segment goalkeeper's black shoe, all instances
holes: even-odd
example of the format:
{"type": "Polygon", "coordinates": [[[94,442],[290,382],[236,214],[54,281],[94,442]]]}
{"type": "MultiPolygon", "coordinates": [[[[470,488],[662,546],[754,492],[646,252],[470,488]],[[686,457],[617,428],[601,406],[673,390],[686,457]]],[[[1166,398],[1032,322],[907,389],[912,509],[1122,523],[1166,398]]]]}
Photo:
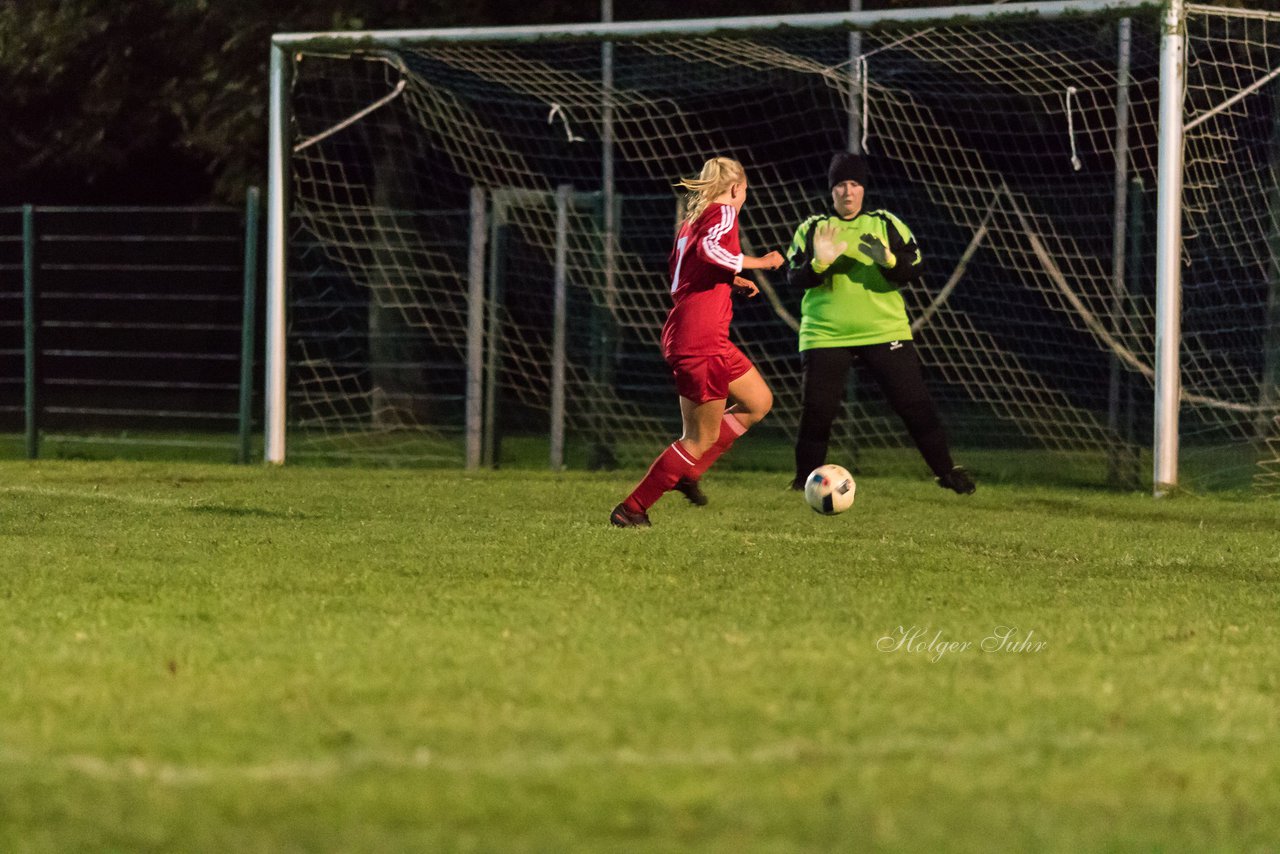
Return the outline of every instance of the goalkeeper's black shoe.
{"type": "Polygon", "coordinates": [[[955,466],[944,476],[935,479],[940,487],[952,490],[958,494],[965,495],[973,494],[976,489],[976,485],[972,477],[963,466],[955,466]]]}
{"type": "Polygon", "coordinates": [[[637,513],[630,510],[621,502],[611,511],[610,520],[611,525],[622,528],[637,527],[651,527],[651,523],[646,513],[642,511],[637,513]]]}
{"type": "Polygon", "coordinates": [[[690,478],[686,476],[679,479],[674,486],[673,489],[683,494],[690,503],[697,506],[704,506],[708,503],[708,499],[700,488],[699,481],[690,478]]]}
{"type": "Polygon", "coordinates": [[[788,485],[788,490],[793,491],[799,491],[804,492],[807,478],[797,477],[788,485]]]}

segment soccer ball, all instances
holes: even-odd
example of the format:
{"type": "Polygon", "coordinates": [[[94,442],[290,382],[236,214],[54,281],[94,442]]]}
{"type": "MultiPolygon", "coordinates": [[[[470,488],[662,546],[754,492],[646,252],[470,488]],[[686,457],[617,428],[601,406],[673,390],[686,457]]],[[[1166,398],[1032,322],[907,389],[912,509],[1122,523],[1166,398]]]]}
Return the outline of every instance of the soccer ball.
{"type": "Polygon", "coordinates": [[[804,492],[806,500],[814,511],[826,515],[834,515],[849,509],[854,503],[856,484],[850,473],[841,466],[829,464],[816,468],[806,479],[804,492]]]}

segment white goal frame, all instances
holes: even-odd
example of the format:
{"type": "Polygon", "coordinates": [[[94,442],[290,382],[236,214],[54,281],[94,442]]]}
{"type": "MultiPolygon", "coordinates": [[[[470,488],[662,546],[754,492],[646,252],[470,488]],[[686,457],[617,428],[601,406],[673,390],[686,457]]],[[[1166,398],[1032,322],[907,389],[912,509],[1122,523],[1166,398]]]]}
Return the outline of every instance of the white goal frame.
{"type": "Polygon", "coordinates": [[[290,53],[305,48],[373,47],[390,48],[426,42],[459,43],[500,40],[524,44],[546,40],[593,39],[603,44],[655,36],[683,36],[778,29],[796,30],[845,27],[853,33],[883,24],[941,22],[1023,16],[1051,19],[1069,15],[1164,8],[1160,63],[1156,265],[1156,323],[1154,371],[1153,493],[1160,497],[1178,487],[1181,321],[1181,284],[1180,277],[1183,163],[1183,112],[1186,48],[1184,0],[1053,0],[1046,2],[919,9],[592,24],[276,34],[271,39],[266,273],[267,287],[264,405],[265,461],[281,465],[286,460],[286,289],[288,193],[290,53]]]}

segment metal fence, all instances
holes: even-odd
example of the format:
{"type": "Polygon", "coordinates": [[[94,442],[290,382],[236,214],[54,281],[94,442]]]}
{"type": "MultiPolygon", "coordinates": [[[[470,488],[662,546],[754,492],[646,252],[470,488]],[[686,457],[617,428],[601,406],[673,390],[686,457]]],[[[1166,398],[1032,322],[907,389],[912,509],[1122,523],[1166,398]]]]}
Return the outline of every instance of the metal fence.
{"type": "Polygon", "coordinates": [[[255,354],[259,234],[257,189],[251,189],[243,210],[227,207],[45,207],[0,208],[0,429],[27,457],[121,455],[152,455],[162,449],[246,462],[253,456],[255,354]]]}

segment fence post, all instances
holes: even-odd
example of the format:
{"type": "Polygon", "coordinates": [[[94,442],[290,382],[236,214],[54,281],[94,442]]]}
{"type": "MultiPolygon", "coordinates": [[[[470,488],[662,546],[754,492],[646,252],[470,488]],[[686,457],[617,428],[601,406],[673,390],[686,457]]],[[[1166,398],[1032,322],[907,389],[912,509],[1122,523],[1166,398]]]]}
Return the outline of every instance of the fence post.
{"type": "Polygon", "coordinates": [[[486,204],[485,190],[477,186],[471,188],[470,205],[468,284],[467,362],[465,394],[465,466],[467,470],[475,470],[482,464],[483,450],[483,369],[485,282],[485,263],[487,239],[486,204]]]}
{"type": "Polygon", "coordinates": [[[550,421],[550,467],[554,472],[564,468],[565,411],[567,273],[569,214],[573,188],[571,184],[560,184],[555,194],[556,232],[553,298],[550,421]]]}
{"type": "Polygon", "coordinates": [[[39,429],[37,409],[37,370],[36,331],[37,327],[35,279],[36,271],[36,237],[33,205],[27,204],[22,208],[23,258],[24,398],[26,455],[29,460],[39,459],[39,429]]]}
{"type": "Polygon", "coordinates": [[[482,465],[489,468],[498,468],[501,460],[501,437],[502,421],[499,410],[501,400],[499,390],[501,310],[504,300],[505,253],[509,223],[510,191],[494,190],[492,197],[492,215],[488,223],[490,236],[487,248],[487,288],[484,317],[486,346],[483,373],[482,465]]]}
{"type": "Polygon", "coordinates": [[[256,319],[260,194],[258,187],[249,187],[246,196],[244,246],[244,277],[243,282],[244,298],[242,318],[241,369],[240,376],[238,464],[248,464],[251,454],[253,372],[255,351],[256,319]]]}

